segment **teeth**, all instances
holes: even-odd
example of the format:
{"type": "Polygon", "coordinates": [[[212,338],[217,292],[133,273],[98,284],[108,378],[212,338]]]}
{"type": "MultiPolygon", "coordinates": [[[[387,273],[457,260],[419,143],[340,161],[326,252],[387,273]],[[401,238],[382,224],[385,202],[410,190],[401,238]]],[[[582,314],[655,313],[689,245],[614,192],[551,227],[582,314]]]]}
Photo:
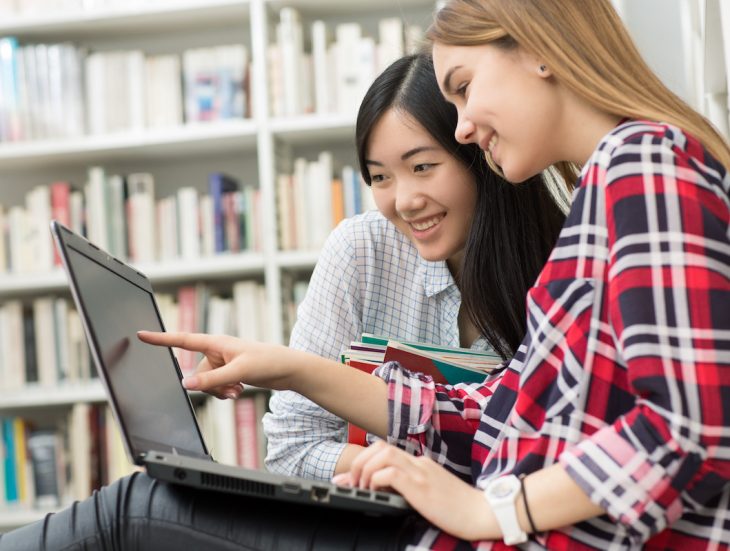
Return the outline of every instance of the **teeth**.
{"type": "Polygon", "coordinates": [[[492,150],[496,143],[498,139],[496,134],[494,134],[490,140],[487,147],[487,151],[491,153],[492,150]]]}
{"type": "Polygon", "coordinates": [[[411,223],[413,228],[419,231],[423,231],[428,229],[436,225],[442,220],[443,216],[439,215],[432,218],[428,220],[420,222],[415,222],[411,223]]]}

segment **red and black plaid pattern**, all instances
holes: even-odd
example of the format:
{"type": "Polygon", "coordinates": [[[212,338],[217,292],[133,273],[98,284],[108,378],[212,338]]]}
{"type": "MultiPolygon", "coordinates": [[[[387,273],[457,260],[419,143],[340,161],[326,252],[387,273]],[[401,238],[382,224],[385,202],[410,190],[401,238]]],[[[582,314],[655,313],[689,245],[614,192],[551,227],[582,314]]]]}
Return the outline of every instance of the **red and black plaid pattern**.
{"type": "MultiPolygon", "coordinates": [[[[391,441],[418,453],[424,453],[483,487],[489,479],[511,472],[528,473],[559,461],[587,494],[607,511],[607,515],[535,537],[532,541],[550,549],[706,549],[730,549],[730,176],[695,139],[669,125],[635,121],[622,124],[603,139],[583,170],[567,220],[549,260],[527,298],[528,332],[518,353],[497,380],[481,386],[442,387],[389,363],[379,369],[389,384],[393,423],[391,441]]],[[[420,546],[433,549],[458,549],[465,546],[433,528],[423,535],[420,546]]],[[[465,548],[487,549],[503,547],[500,542],[475,542],[465,548]]]]}

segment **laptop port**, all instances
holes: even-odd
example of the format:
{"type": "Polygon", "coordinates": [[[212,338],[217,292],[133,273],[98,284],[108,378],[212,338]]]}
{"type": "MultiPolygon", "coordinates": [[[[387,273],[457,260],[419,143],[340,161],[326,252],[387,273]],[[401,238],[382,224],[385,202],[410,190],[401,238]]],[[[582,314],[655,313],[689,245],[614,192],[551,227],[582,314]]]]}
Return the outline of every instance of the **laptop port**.
{"type": "Polygon", "coordinates": [[[173,473],[174,478],[181,481],[185,480],[187,478],[187,474],[185,470],[180,468],[176,468],[173,473]]]}
{"type": "Polygon", "coordinates": [[[301,488],[298,484],[290,483],[284,483],[282,486],[282,490],[286,493],[294,494],[298,494],[299,493],[301,488]]]}
{"type": "Polygon", "coordinates": [[[356,493],[357,497],[368,498],[372,497],[371,496],[371,493],[367,491],[359,490],[357,490],[356,493]]]}
{"type": "Polygon", "coordinates": [[[386,503],[390,501],[390,500],[389,496],[382,494],[375,494],[375,496],[374,496],[376,501],[386,502],[386,503]]]}
{"type": "Polygon", "coordinates": [[[310,496],[313,501],[325,503],[329,502],[330,498],[330,493],[329,488],[315,486],[311,489],[310,496]]]}

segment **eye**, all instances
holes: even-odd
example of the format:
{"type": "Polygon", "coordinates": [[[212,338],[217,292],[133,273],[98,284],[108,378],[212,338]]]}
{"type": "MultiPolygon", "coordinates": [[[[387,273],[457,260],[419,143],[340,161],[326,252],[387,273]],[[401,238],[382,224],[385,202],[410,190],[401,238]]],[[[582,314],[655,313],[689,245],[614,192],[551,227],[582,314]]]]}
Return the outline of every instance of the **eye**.
{"type": "Polygon", "coordinates": [[[466,82],[461,84],[455,89],[454,94],[458,97],[465,98],[467,94],[469,84],[470,83],[466,82]]]}
{"type": "Polygon", "coordinates": [[[385,180],[385,176],[381,174],[371,174],[370,177],[370,183],[373,184],[382,182],[385,180]]]}
{"type": "Polygon", "coordinates": [[[413,170],[417,173],[420,172],[424,172],[436,166],[436,164],[434,163],[420,163],[416,165],[415,165],[413,170]]]}

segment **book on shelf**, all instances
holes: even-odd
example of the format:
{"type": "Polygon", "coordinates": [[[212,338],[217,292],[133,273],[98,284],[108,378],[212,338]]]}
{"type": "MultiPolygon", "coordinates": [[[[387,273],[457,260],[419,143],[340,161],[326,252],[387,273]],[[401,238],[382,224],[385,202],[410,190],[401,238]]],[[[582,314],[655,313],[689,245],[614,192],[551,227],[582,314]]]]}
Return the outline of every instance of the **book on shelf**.
{"type": "Polygon", "coordinates": [[[301,275],[286,272],[282,274],[281,282],[282,288],[283,314],[284,342],[288,342],[293,328],[297,318],[297,310],[306,295],[309,283],[308,279],[302,279],[301,275]]]}
{"type": "MultiPolygon", "coordinates": [[[[384,363],[392,361],[398,362],[402,367],[410,371],[422,373],[429,376],[438,384],[453,385],[461,383],[482,383],[502,362],[501,357],[492,351],[483,351],[465,348],[443,346],[426,343],[402,341],[380,336],[364,333],[359,341],[353,341],[348,349],[342,353],[340,359],[342,363],[371,374],[376,368],[384,363]]],[[[348,442],[366,446],[366,431],[352,424],[348,423],[348,442]]]]}
{"type": "Polygon", "coordinates": [[[344,166],[338,176],[334,174],[332,155],[327,151],[323,151],[312,161],[302,158],[295,158],[293,165],[293,170],[291,174],[280,173],[277,178],[276,188],[279,246],[281,250],[316,250],[321,248],[332,229],[342,220],[375,207],[371,192],[363,182],[358,172],[348,165],[344,166]]]}
{"type": "Polygon", "coordinates": [[[88,497],[93,489],[97,489],[133,471],[134,467],[127,458],[121,440],[121,436],[111,416],[111,411],[106,404],[76,403],[68,414],[42,424],[17,416],[0,417],[0,434],[3,444],[0,448],[0,515],[3,508],[20,507],[27,509],[55,507],[88,497]]]}
{"type": "Polygon", "coordinates": [[[179,54],[150,55],[138,49],[105,51],[89,51],[84,47],[70,43],[41,43],[20,45],[15,37],[0,38],[0,97],[4,106],[0,115],[0,143],[141,131],[147,128],[175,127],[181,124],[238,119],[249,116],[249,61],[247,48],[241,44],[226,45],[189,49],[179,54]]]}
{"type": "Polygon", "coordinates": [[[8,210],[0,204],[0,271],[20,274],[50,271],[60,260],[50,241],[49,223],[53,219],[59,220],[117,258],[135,263],[149,263],[155,261],[190,260],[221,253],[236,253],[251,250],[261,250],[260,190],[254,185],[240,185],[234,177],[218,172],[211,173],[207,182],[200,182],[210,193],[202,193],[192,185],[180,187],[172,196],[156,199],[154,176],[148,173],[108,174],[101,165],[88,168],[85,182],[80,191],[69,181],[57,180],[46,186],[37,186],[26,194],[24,205],[11,206],[8,210]]]}
{"type": "Polygon", "coordinates": [[[375,76],[406,52],[414,52],[423,33],[419,26],[404,26],[401,18],[384,18],[378,22],[377,38],[367,35],[360,24],[355,22],[343,22],[335,25],[332,34],[328,30],[327,24],[321,20],[313,21],[309,30],[305,30],[300,14],[295,8],[285,7],[280,10],[274,40],[268,47],[270,110],[273,117],[286,117],[315,112],[319,114],[338,113],[353,115],[357,110],[362,98],[375,76]],[[306,51],[303,37],[309,34],[312,51],[306,51]]]}
{"type": "Polygon", "coordinates": [[[195,404],[196,415],[205,441],[213,457],[220,463],[243,466],[247,468],[258,469],[262,468],[266,450],[266,443],[261,421],[268,404],[268,396],[261,391],[239,397],[235,400],[208,399],[195,404]]]}
{"type": "Polygon", "coordinates": [[[248,49],[240,44],[212,47],[188,49],[182,54],[182,64],[184,88],[184,101],[185,121],[195,123],[248,117],[248,49]]]}
{"type": "Polygon", "coordinates": [[[43,430],[36,430],[30,433],[27,441],[27,445],[33,477],[33,483],[35,490],[35,506],[41,508],[58,507],[66,489],[62,486],[65,480],[63,469],[65,469],[63,457],[63,441],[61,435],[56,430],[47,429],[43,430]]]}
{"type": "MultiPolygon", "coordinates": [[[[30,387],[51,388],[88,382],[96,377],[79,315],[68,297],[41,294],[27,304],[17,298],[0,302],[0,393],[14,393],[30,387]]],[[[252,340],[275,341],[269,331],[269,317],[264,284],[253,280],[236,281],[229,290],[214,293],[208,286],[201,284],[180,286],[175,294],[158,293],[157,298],[161,316],[168,331],[183,331],[231,334],[252,340]]],[[[197,363],[195,354],[178,353],[178,358],[184,374],[192,371],[197,363]]]]}
{"type": "MultiPolygon", "coordinates": [[[[242,186],[236,178],[223,172],[213,172],[208,175],[208,191],[211,199],[202,205],[205,209],[201,214],[203,238],[203,244],[211,243],[210,231],[215,252],[236,251],[258,248],[257,223],[257,197],[260,191],[252,186],[242,186]]],[[[205,246],[207,250],[209,244],[205,246]]]]}

